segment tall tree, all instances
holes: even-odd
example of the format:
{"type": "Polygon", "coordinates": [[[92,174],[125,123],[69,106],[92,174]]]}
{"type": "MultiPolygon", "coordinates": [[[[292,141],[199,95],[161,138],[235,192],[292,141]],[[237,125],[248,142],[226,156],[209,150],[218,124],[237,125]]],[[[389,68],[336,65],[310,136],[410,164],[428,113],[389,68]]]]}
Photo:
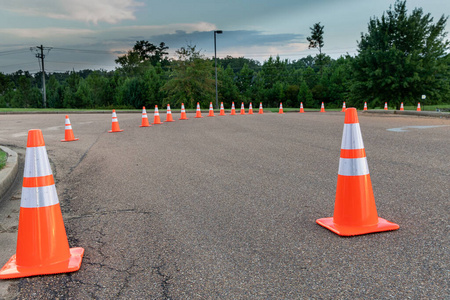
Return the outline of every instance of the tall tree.
{"type": "Polygon", "coordinates": [[[322,54],[322,48],[324,45],[323,34],[324,36],[324,26],[321,26],[319,21],[312,26],[314,27],[310,27],[311,32],[311,36],[307,38],[308,42],[310,43],[308,47],[309,49],[312,48],[316,48],[319,50],[319,54],[322,54]]]}
{"type": "Polygon", "coordinates": [[[449,41],[444,39],[446,35],[445,28],[448,17],[442,16],[435,24],[430,14],[424,14],[422,8],[415,8],[410,15],[407,14],[406,1],[397,0],[393,7],[384,13],[381,18],[371,18],[368,27],[368,33],[361,35],[361,40],[358,44],[358,55],[353,62],[354,80],[352,86],[352,97],[358,100],[366,99],[377,105],[387,101],[399,107],[401,102],[412,103],[419,101],[421,95],[426,94],[428,98],[439,98],[448,93],[449,85],[448,79],[449,73],[448,56],[446,52],[449,48],[449,41]]]}

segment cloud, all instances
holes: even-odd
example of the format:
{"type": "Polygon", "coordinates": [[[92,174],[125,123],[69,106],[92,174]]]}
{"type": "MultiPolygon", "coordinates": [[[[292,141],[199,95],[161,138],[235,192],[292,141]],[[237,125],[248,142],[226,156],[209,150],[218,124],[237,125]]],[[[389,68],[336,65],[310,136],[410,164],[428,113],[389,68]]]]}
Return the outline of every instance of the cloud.
{"type": "Polygon", "coordinates": [[[132,0],[70,0],[42,0],[38,1],[20,0],[0,0],[0,4],[2,9],[29,16],[41,16],[56,19],[81,21],[94,23],[103,22],[114,24],[124,20],[132,20],[136,19],[134,14],[137,8],[145,4],[132,0]]]}

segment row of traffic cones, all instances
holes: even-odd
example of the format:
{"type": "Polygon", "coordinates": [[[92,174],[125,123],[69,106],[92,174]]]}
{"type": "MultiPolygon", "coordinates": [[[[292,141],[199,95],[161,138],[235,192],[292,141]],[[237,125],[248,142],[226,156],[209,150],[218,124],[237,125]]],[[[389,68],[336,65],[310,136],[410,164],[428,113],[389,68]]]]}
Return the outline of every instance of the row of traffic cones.
{"type": "MultiPolygon", "coordinates": [[[[79,247],[73,248],[69,247],[53,176],[49,162],[42,133],[39,129],[29,130],[25,161],[16,253],[0,270],[0,279],[18,278],[39,275],[73,272],[79,270],[85,249],[79,247]]],[[[365,150],[361,133],[356,108],[347,108],[345,112],[344,128],[343,132],[333,217],[317,219],[316,223],[341,236],[351,236],[399,229],[399,225],[378,217],[365,150]]],[[[114,111],[113,116],[113,123],[118,123],[114,111]]],[[[66,125],[70,126],[70,122],[66,117],[66,125]]]]}

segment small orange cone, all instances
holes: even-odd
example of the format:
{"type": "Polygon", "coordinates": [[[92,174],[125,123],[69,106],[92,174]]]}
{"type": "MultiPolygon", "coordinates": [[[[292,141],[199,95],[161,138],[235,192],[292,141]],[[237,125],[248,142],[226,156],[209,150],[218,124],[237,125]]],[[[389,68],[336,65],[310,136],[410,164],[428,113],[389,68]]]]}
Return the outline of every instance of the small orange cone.
{"type": "Polygon", "coordinates": [[[167,104],[166,120],[165,122],[174,122],[171,111],[170,104],[167,104]]]}
{"type": "Polygon", "coordinates": [[[320,112],[323,113],[325,113],[324,103],[322,101],[321,105],[321,109],[320,112]]]}
{"type": "Polygon", "coordinates": [[[220,111],[219,117],[220,116],[225,116],[226,115],[224,111],[224,107],[223,102],[221,102],[220,111]]]}
{"type": "Polygon", "coordinates": [[[300,105],[300,109],[299,113],[304,113],[303,103],[301,101],[300,105]]]}
{"type": "Polygon", "coordinates": [[[385,103],[384,108],[384,110],[388,110],[388,106],[386,101],[385,103]]]}
{"type": "Polygon", "coordinates": [[[160,117],[158,107],[159,106],[155,105],[154,116],[154,122],[151,124],[159,125],[164,123],[160,121],[160,117]]]}
{"type": "Polygon", "coordinates": [[[344,100],[341,112],[345,112],[346,106],[346,104],[344,100]]]}
{"type": "Polygon", "coordinates": [[[280,103],[279,111],[278,114],[284,114],[283,109],[282,103],[280,103]]]}
{"type": "Polygon", "coordinates": [[[361,134],[356,108],[348,108],[345,113],[344,129],[342,138],[340,158],[335,201],[334,214],[332,218],[324,218],[316,220],[318,224],[328,229],[341,236],[351,236],[383,231],[396,230],[399,226],[384,219],[378,217],[367,161],[365,150],[361,134]]]}
{"type": "Polygon", "coordinates": [[[210,102],[209,111],[208,117],[213,117],[215,116],[214,113],[212,102],[210,102]]]}
{"type": "Polygon", "coordinates": [[[403,102],[401,102],[400,109],[400,111],[403,111],[404,109],[403,102]]]}
{"type": "Polygon", "coordinates": [[[113,108],[112,117],[112,128],[109,132],[108,130],[109,133],[117,132],[121,132],[124,131],[120,129],[116,113],[114,109],[113,108]]]}
{"type": "Polygon", "coordinates": [[[66,115],[65,118],[65,139],[61,140],[63,142],[76,141],[80,139],[74,137],[74,135],[70,121],[68,115],[66,115]]]}
{"type": "Polygon", "coordinates": [[[181,108],[181,116],[179,120],[188,120],[185,109],[184,103],[182,103],[181,108]]]}
{"type": "Polygon", "coordinates": [[[367,109],[367,102],[365,102],[364,105],[364,109],[362,109],[366,111],[367,109]]]}
{"type": "Polygon", "coordinates": [[[263,114],[263,109],[262,102],[260,102],[259,109],[259,114],[263,114]]]}
{"type": "Polygon", "coordinates": [[[142,121],[140,127],[150,127],[151,125],[149,124],[148,117],[146,111],[145,106],[143,106],[142,113],[142,121]]]}
{"type": "Polygon", "coordinates": [[[203,118],[201,114],[200,105],[198,101],[197,103],[196,114],[195,118],[203,118]]]}
{"type": "Polygon", "coordinates": [[[245,115],[245,109],[244,104],[242,101],[241,106],[240,115],[245,115]]]}
{"type": "Polygon", "coordinates": [[[253,113],[252,102],[250,102],[249,107],[248,115],[249,114],[255,114],[253,113]]]}
{"type": "Polygon", "coordinates": [[[230,115],[236,115],[235,109],[235,105],[233,101],[232,104],[231,111],[230,115]]]}
{"type": "Polygon", "coordinates": [[[84,252],[84,248],[70,248],[67,238],[53,176],[41,130],[33,129],[28,132],[27,146],[25,159],[23,183],[19,219],[16,253],[0,270],[0,279],[18,278],[39,275],[54,274],[72,272],[79,270],[84,252]]]}
{"type": "Polygon", "coordinates": [[[420,103],[419,101],[417,108],[416,112],[417,111],[421,111],[421,108],[420,103]]]}

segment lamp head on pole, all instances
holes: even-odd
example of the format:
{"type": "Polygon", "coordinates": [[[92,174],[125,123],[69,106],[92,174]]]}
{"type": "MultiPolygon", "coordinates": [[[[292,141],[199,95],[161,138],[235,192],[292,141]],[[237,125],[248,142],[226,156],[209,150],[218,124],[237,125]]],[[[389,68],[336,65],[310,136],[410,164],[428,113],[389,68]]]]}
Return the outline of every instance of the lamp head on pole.
{"type": "Polygon", "coordinates": [[[221,34],[224,32],[221,30],[215,30],[214,33],[217,34],[221,34]]]}

